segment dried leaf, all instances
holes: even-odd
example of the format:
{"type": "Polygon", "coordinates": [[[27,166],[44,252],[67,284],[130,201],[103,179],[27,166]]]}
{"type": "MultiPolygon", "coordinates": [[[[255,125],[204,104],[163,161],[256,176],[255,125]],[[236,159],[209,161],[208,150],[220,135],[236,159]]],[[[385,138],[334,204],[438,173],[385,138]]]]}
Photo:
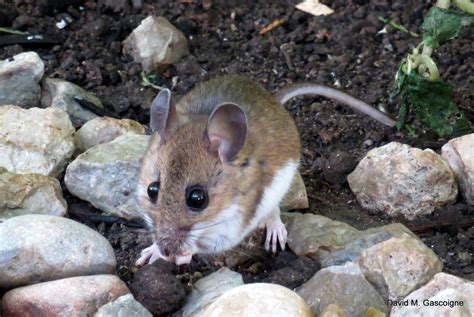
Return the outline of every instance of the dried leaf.
{"type": "Polygon", "coordinates": [[[298,9],[316,16],[323,15],[328,15],[333,13],[334,11],[329,7],[319,2],[319,0],[306,0],[294,6],[298,9]]]}

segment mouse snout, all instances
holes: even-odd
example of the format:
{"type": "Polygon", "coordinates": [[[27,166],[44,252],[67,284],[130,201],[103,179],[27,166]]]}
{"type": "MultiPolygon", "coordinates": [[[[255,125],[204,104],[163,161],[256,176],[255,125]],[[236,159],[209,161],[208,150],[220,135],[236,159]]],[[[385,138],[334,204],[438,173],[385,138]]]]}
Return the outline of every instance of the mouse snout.
{"type": "Polygon", "coordinates": [[[166,230],[166,234],[160,239],[158,244],[161,254],[167,258],[172,259],[178,255],[183,251],[182,246],[187,236],[188,230],[181,228],[174,230],[166,230]]]}

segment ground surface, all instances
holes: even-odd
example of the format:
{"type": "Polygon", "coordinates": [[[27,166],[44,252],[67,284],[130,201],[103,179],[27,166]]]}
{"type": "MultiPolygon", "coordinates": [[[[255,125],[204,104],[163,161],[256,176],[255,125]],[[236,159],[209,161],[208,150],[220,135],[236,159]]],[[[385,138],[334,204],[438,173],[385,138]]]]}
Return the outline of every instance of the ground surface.
{"type": "MultiPolygon", "coordinates": [[[[140,85],[141,67],[121,52],[121,43],[148,14],[164,15],[189,38],[191,55],[158,76],[157,84],[171,87],[173,77],[178,77],[173,91],[180,96],[200,81],[218,74],[240,74],[250,76],[272,91],[293,82],[312,81],[329,85],[336,85],[371,104],[396,112],[398,105],[387,100],[399,61],[419,40],[387,26],[387,34],[378,33],[384,26],[376,17],[383,16],[402,24],[412,31],[419,32],[422,19],[429,6],[425,1],[383,0],[326,1],[336,12],[328,17],[316,17],[294,9],[295,1],[204,1],[204,5],[199,1],[146,1],[142,10],[117,13],[89,1],[81,11],[75,6],[54,9],[37,3],[54,3],[58,1],[27,1],[15,0],[16,4],[0,2],[0,25],[55,37],[60,44],[27,47],[16,45],[0,47],[0,60],[29,49],[37,51],[46,63],[46,75],[72,81],[98,95],[107,107],[124,118],[132,118],[146,124],[148,117],[148,106],[157,91],[140,85]],[[259,34],[260,29],[271,21],[282,17],[288,22],[263,35],[259,34]],[[68,15],[74,21],[61,31],[56,26],[56,22],[68,15]]],[[[302,171],[310,200],[310,209],[302,211],[319,214],[348,223],[361,229],[397,221],[368,213],[359,206],[347,184],[346,177],[368,150],[395,140],[421,147],[431,147],[437,151],[444,142],[425,132],[413,140],[405,133],[390,129],[329,100],[315,98],[295,101],[287,105],[299,128],[303,145],[302,171]]],[[[444,271],[474,280],[474,262],[470,255],[474,252],[474,227],[450,226],[422,226],[438,221],[448,212],[461,216],[474,213],[460,197],[456,203],[440,209],[421,223],[420,236],[445,262],[444,271]]],[[[474,44],[472,30],[464,30],[458,39],[437,50],[435,55],[444,78],[455,85],[455,100],[465,111],[470,120],[474,122],[473,93],[474,44]]],[[[80,217],[83,221],[103,233],[115,248],[119,264],[119,275],[129,282],[135,270],[132,263],[150,240],[141,230],[118,224],[107,224],[80,217]]],[[[195,261],[192,266],[179,268],[180,273],[208,272],[215,269],[208,262],[195,261]]],[[[66,193],[72,214],[95,211],[89,205],[71,197],[66,193]]],[[[295,259],[286,251],[275,264],[281,267],[295,259]]],[[[262,276],[250,274],[251,261],[242,271],[248,280],[261,280],[262,276]]]]}

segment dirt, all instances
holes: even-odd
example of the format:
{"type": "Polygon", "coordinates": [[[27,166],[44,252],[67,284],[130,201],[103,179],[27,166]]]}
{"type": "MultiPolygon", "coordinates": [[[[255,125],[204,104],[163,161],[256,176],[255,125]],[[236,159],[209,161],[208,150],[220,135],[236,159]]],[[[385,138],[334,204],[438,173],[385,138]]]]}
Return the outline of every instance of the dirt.
{"type": "MultiPolygon", "coordinates": [[[[290,83],[307,81],[336,86],[380,108],[396,114],[398,103],[389,101],[388,97],[399,62],[419,39],[386,26],[387,33],[379,32],[384,26],[377,16],[389,18],[420,34],[422,20],[430,5],[423,1],[383,0],[326,1],[335,11],[333,15],[316,17],[295,9],[296,1],[146,1],[142,9],[135,9],[126,1],[118,1],[109,7],[103,5],[114,1],[87,2],[79,1],[29,1],[15,0],[14,4],[8,1],[0,3],[0,25],[52,37],[60,44],[28,46],[12,45],[0,48],[0,60],[27,50],[36,50],[46,63],[46,75],[67,80],[83,87],[99,96],[107,108],[122,117],[147,123],[150,102],[156,93],[155,89],[141,86],[141,67],[129,56],[123,56],[121,43],[148,14],[164,15],[189,38],[191,55],[156,76],[156,84],[171,87],[173,78],[178,82],[172,89],[177,96],[182,95],[198,82],[219,74],[242,74],[253,78],[272,92],[290,83]],[[287,22],[263,35],[259,34],[260,28],[281,17],[287,22]],[[64,29],[58,29],[55,23],[62,19],[72,20],[64,29]]],[[[377,226],[399,220],[368,213],[359,206],[346,181],[346,176],[369,150],[392,141],[398,141],[420,147],[430,147],[437,151],[447,140],[438,140],[432,133],[420,129],[416,138],[386,127],[345,107],[323,98],[303,98],[285,105],[296,121],[303,143],[303,157],[301,167],[310,200],[310,208],[301,212],[310,212],[348,223],[360,229],[377,226]]],[[[442,78],[455,85],[455,102],[462,107],[470,120],[474,123],[473,38],[472,28],[463,30],[458,38],[436,50],[434,55],[441,70],[442,78]]],[[[447,226],[426,231],[419,237],[439,255],[445,264],[444,271],[474,280],[473,250],[474,240],[474,227],[447,226]]],[[[116,251],[119,275],[130,284],[137,269],[133,265],[140,251],[150,241],[143,229],[132,228],[123,224],[110,224],[97,219],[90,221],[81,216],[79,219],[105,235],[116,251]]],[[[303,262],[284,251],[285,265],[256,271],[252,276],[251,261],[243,268],[236,268],[245,274],[247,280],[281,280],[281,270],[301,267],[303,262]]],[[[183,283],[191,283],[197,271],[204,275],[218,268],[214,265],[198,258],[190,266],[178,268],[178,273],[184,276],[183,283]]],[[[66,194],[72,217],[78,212],[95,212],[94,208],[66,194]]],[[[461,197],[448,208],[461,216],[473,215],[473,210],[461,197]]],[[[434,221],[444,213],[441,207],[434,215],[427,217],[426,222],[434,221]]],[[[300,272],[299,281],[307,280],[305,272],[300,272]]]]}

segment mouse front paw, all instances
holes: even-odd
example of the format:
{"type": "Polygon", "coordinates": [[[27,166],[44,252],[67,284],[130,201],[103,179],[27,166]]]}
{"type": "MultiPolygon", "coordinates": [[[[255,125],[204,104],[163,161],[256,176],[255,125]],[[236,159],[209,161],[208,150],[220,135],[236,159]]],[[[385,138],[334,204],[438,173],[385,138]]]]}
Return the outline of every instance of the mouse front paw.
{"type": "Polygon", "coordinates": [[[151,264],[162,257],[158,247],[155,243],[150,246],[142,250],[140,257],[135,263],[136,266],[142,266],[146,264],[151,264]]]}
{"type": "Polygon", "coordinates": [[[278,242],[282,250],[285,250],[285,246],[287,241],[287,231],[278,214],[276,216],[273,215],[266,219],[264,223],[266,228],[266,238],[264,246],[267,251],[271,250],[270,249],[270,245],[273,253],[276,253],[277,247],[278,242]]]}

